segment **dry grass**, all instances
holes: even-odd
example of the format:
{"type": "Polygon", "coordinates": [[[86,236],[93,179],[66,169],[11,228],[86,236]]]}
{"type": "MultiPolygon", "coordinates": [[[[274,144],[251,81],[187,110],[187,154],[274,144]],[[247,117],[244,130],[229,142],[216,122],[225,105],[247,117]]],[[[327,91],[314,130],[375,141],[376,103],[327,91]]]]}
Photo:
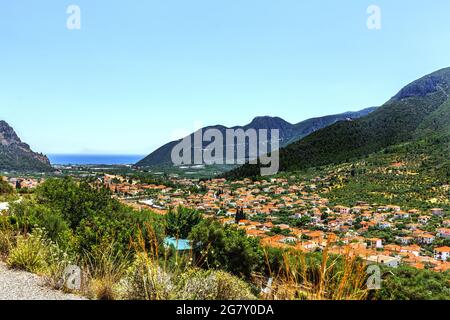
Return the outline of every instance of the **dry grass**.
{"type": "Polygon", "coordinates": [[[283,265],[282,270],[275,271],[271,270],[270,273],[273,280],[271,287],[260,297],[264,299],[286,300],[364,300],[367,296],[368,292],[365,287],[366,271],[365,265],[349,254],[348,252],[339,257],[330,255],[327,247],[322,252],[320,261],[316,261],[302,252],[295,250],[289,250],[283,253],[283,265]]]}
{"type": "Polygon", "coordinates": [[[117,252],[115,243],[113,242],[108,243],[104,242],[92,252],[87,252],[84,256],[82,264],[85,267],[83,268],[85,274],[84,279],[83,291],[88,296],[100,300],[115,300],[120,296],[118,284],[125,275],[130,261],[127,256],[117,252]]]}
{"type": "MultiPolygon", "coordinates": [[[[122,287],[122,291],[121,298],[131,300],[162,300],[173,299],[175,294],[171,271],[168,261],[168,253],[160,254],[160,246],[156,234],[151,224],[145,224],[145,230],[148,240],[143,236],[143,232],[139,230],[138,237],[131,243],[136,253],[134,261],[121,283],[122,287]],[[163,259],[159,258],[163,255],[163,259]]],[[[178,256],[175,257],[177,262],[178,256]]]]}
{"type": "Polygon", "coordinates": [[[6,258],[9,254],[11,250],[16,244],[16,237],[17,233],[8,222],[0,218],[0,258],[1,260],[6,259],[6,258]]]}
{"type": "MultiPolygon", "coordinates": [[[[193,252],[181,252],[164,249],[159,242],[151,224],[146,224],[144,232],[139,232],[136,239],[130,239],[130,246],[136,254],[132,257],[117,252],[114,242],[102,242],[94,251],[85,254],[78,262],[83,272],[81,293],[90,298],[106,300],[123,299],[140,300],[201,299],[232,299],[237,296],[242,298],[255,297],[249,290],[248,284],[225,272],[200,270],[199,265],[193,265],[193,252]]],[[[282,267],[278,270],[269,270],[270,276],[273,280],[270,287],[263,291],[257,298],[274,300],[364,300],[369,293],[365,287],[366,273],[365,265],[347,251],[341,257],[330,255],[328,245],[319,257],[296,250],[286,250],[282,256],[282,267]]],[[[0,253],[9,254],[9,265],[40,273],[45,271],[51,284],[56,287],[63,275],[63,270],[70,261],[59,251],[56,245],[46,241],[44,235],[36,233],[32,236],[18,236],[14,230],[0,225],[0,253]]],[[[270,269],[268,253],[266,252],[267,265],[270,269]]],[[[262,287],[261,283],[254,282],[255,287],[262,287]]]]}

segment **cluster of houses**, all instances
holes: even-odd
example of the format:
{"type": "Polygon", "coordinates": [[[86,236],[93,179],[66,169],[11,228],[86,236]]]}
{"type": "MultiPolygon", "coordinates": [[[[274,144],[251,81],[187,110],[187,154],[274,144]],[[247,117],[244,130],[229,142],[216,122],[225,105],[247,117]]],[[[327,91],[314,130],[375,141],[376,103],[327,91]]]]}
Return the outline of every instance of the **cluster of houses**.
{"type": "MultiPolygon", "coordinates": [[[[441,208],[434,208],[426,210],[404,210],[398,205],[375,205],[357,201],[354,206],[331,205],[329,200],[319,195],[320,191],[317,185],[322,182],[320,177],[302,181],[279,178],[257,181],[247,179],[240,181],[227,181],[223,179],[200,181],[193,179],[173,179],[171,186],[152,184],[145,184],[117,175],[105,175],[98,181],[112,191],[113,195],[125,203],[138,209],[149,209],[160,214],[166,214],[170,208],[183,206],[201,211],[206,216],[213,217],[225,224],[232,224],[244,230],[248,236],[260,238],[263,246],[292,249],[304,252],[327,249],[330,253],[356,255],[370,263],[384,264],[393,267],[404,264],[419,268],[427,268],[440,272],[450,270],[450,214],[441,208]],[[393,236],[388,239],[373,237],[373,231],[382,231],[393,236]]],[[[35,188],[41,181],[30,178],[2,178],[15,189],[35,188]]],[[[8,210],[8,203],[0,203],[0,212],[8,210]]]]}
{"type": "Polygon", "coordinates": [[[33,189],[37,187],[42,181],[37,179],[31,178],[27,178],[7,177],[1,177],[2,180],[7,182],[9,185],[15,189],[33,189]]]}
{"type": "MultiPolygon", "coordinates": [[[[14,189],[33,189],[37,187],[41,181],[36,179],[30,178],[24,178],[8,177],[0,176],[1,180],[6,182],[14,189]]],[[[2,215],[8,212],[10,206],[9,202],[0,202],[0,215],[2,215]]]]}
{"type": "Polygon", "coordinates": [[[357,202],[351,207],[337,205],[331,206],[328,200],[320,196],[316,184],[320,178],[294,183],[287,179],[280,178],[258,181],[245,180],[229,182],[224,179],[216,179],[205,181],[182,179],[176,181],[180,187],[176,188],[159,185],[144,185],[124,179],[107,177],[104,182],[113,192],[131,195],[147,194],[147,190],[155,190],[151,198],[126,202],[138,208],[149,208],[164,215],[169,209],[180,205],[202,211],[206,215],[218,219],[224,224],[234,224],[243,229],[249,237],[260,237],[262,245],[310,252],[327,248],[330,253],[343,254],[355,254],[370,263],[379,263],[395,267],[401,264],[405,264],[418,268],[428,268],[437,271],[445,271],[450,269],[450,247],[443,244],[450,236],[450,215],[439,207],[424,211],[412,209],[404,210],[398,205],[372,205],[362,202],[357,202]],[[384,239],[366,236],[375,230],[379,230],[395,234],[389,242],[384,239]],[[237,212],[243,213],[244,218],[237,219],[237,212]],[[288,217],[289,223],[279,217],[288,217]],[[307,221],[299,226],[298,221],[307,221]],[[199,191],[193,193],[196,187],[199,191]]]}

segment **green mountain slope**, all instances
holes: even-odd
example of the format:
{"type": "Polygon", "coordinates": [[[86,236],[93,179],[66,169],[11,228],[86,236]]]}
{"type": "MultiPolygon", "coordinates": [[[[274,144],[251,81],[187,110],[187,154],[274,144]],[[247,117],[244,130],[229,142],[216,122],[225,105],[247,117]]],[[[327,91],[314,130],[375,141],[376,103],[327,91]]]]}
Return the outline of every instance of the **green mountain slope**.
{"type": "Polygon", "coordinates": [[[443,134],[450,134],[450,99],[449,99],[444,103],[437,109],[428,116],[425,119],[421,124],[417,130],[416,135],[419,137],[425,137],[430,135],[443,134]]]}
{"type": "MultiPolygon", "coordinates": [[[[299,141],[280,150],[280,171],[287,171],[298,170],[323,165],[341,163],[360,158],[394,145],[417,140],[426,136],[438,129],[442,131],[448,130],[449,118],[449,112],[448,108],[450,89],[450,67],[433,73],[413,82],[404,88],[388,102],[374,112],[365,117],[352,121],[339,122],[316,132],[299,141]]],[[[248,176],[258,176],[260,169],[256,166],[245,165],[232,171],[226,175],[230,178],[238,178],[248,176]]]]}
{"type": "MultiPolygon", "coordinates": [[[[353,112],[349,112],[321,117],[313,118],[300,122],[296,124],[292,124],[278,117],[257,117],[250,123],[244,126],[235,126],[230,129],[241,129],[245,130],[250,129],[278,129],[280,133],[280,146],[282,147],[299,140],[318,130],[343,120],[356,119],[367,115],[376,110],[376,106],[353,112]]],[[[172,150],[181,140],[176,141],[172,141],[162,146],[140,161],[136,165],[140,167],[172,166],[171,155],[172,150]]],[[[225,131],[230,128],[220,125],[202,128],[203,132],[209,129],[217,129],[225,135],[225,131]]],[[[193,134],[190,134],[191,141],[193,141],[193,134]]],[[[248,151],[248,142],[245,149],[248,151]]],[[[191,149],[191,155],[195,151],[191,149]]],[[[224,143],[224,155],[225,153],[225,142],[224,143]]],[[[204,143],[205,148],[208,143],[204,143]]]]}

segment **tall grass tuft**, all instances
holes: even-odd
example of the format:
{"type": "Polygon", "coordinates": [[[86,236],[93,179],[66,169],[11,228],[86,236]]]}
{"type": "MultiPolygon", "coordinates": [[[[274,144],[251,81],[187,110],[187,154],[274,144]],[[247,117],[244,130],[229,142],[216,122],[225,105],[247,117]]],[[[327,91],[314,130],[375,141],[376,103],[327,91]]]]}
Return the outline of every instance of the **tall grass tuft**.
{"type": "Polygon", "coordinates": [[[129,300],[170,300],[175,298],[175,288],[171,274],[167,272],[154,260],[148,255],[144,253],[138,253],[134,262],[130,268],[125,278],[122,282],[123,293],[122,298],[129,300]]]}
{"type": "Polygon", "coordinates": [[[366,274],[366,270],[365,265],[354,256],[351,255],[347,252],[340,256],[329,255],[328,246],[323,249],[320,258],[319,257],[296,250],[288,250],[283,253],[283,266],[278,270],[270,270],[270,276],[273,280],[271,287],[263,291],[261,298],[265,299],[286,300],[363,300],[368,296],[368,291],[365,286],[366,274]]]}
{"type": "Polygon", "coordinates": [[[0,216],[0,259],[4,259],[5,258],[9,255],[10,251],[16,244],[16,237],[17,233],[9,222],[5,218],[0,216]]]}
{"type": "Polygon", "coordinates": [[[44,229],[38,228],[34,228],[32,234],[20,235],[16,236],[16,246],[12,247],[6,264],[11,268],[13,268],[44,275],[50,283],[54,283],[59,282],[63,275],[64,268],[70,263],[68,256],[65,252],[60,249],[58,245],[49,239],[44,229]]]}
{"type": "Polygon", "coordinates": [[[36,229],[32,234],[22,235],[17,236],[17,245],[11,251],[7,260],[7,265],[11,268],[22,270],[35,273],[40,273],[46,268],[48,253],[46,240],[43,233],[40,229],[36,229]]]}
{"type": "Polygon", "coordinates": [[[121,298],[129,300],[161,300],[174,299],[175,295],[175,288],[167,258],[167,253],[162,254],[162,249],[155,232],[151,224],[148,223],[144,225],[145,230],[139,230],[137,238],[132,241],[132,246],[136,252],[133,263],[128,269],[124,278],[121,282],[121,298]]]}
{"type": "Polygon", "coordinates": [[[119,298],[119,289],[118,285],[120,281],[126,273],[128,265],[130,262],[128,254],[124,254],[118,251],[115,243],[113,242],[102,241],[99,246],[84,255],[83,262],[85,276],[85,280],[87,283],[84,287],[85,294],[93,298],[100,300],[114,300],[119,298]]]}

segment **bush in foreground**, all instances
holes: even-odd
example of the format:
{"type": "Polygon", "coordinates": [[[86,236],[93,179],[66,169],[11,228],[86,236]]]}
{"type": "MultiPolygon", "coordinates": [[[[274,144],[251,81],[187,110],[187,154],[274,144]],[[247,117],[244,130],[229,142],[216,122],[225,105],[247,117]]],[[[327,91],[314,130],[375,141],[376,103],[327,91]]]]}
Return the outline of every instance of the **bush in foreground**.
{"type": "Polygon", "coordinates": [[[196,269],[192,269],[181,275],[178,285],[179,290],[177,290],[179,299],[188,300],[253,300],[257,298],[252,293],[248,284],[242,280],[228,273],[220,271],[196,269]]]}
{"type": "Polygon", "coordinates": [[[122,290],[121,298],[128,300],[170,300],[175,298],[175,289],[171,275],[160,267],[155,261],[145,254],[142,253],[137,255],[136,259],[133,264],[129,269],[126,276],[121,283],[122,290]]]}
{"type": "Polygon", "coordinates": [[[51,241],[47,236],[45,230],[36,227],[31,234],[23,235],[18,235],[16,240],[17,244],[10,251],[8,259],[6,261],[8,266],[11,268],[22,270],[43,275],[50,285],[57,288],[61,287],[61,281],[63,278],[64,269],[70,264],[70,260],[67,254],[60,249],[57,244],[51,241]]]}

